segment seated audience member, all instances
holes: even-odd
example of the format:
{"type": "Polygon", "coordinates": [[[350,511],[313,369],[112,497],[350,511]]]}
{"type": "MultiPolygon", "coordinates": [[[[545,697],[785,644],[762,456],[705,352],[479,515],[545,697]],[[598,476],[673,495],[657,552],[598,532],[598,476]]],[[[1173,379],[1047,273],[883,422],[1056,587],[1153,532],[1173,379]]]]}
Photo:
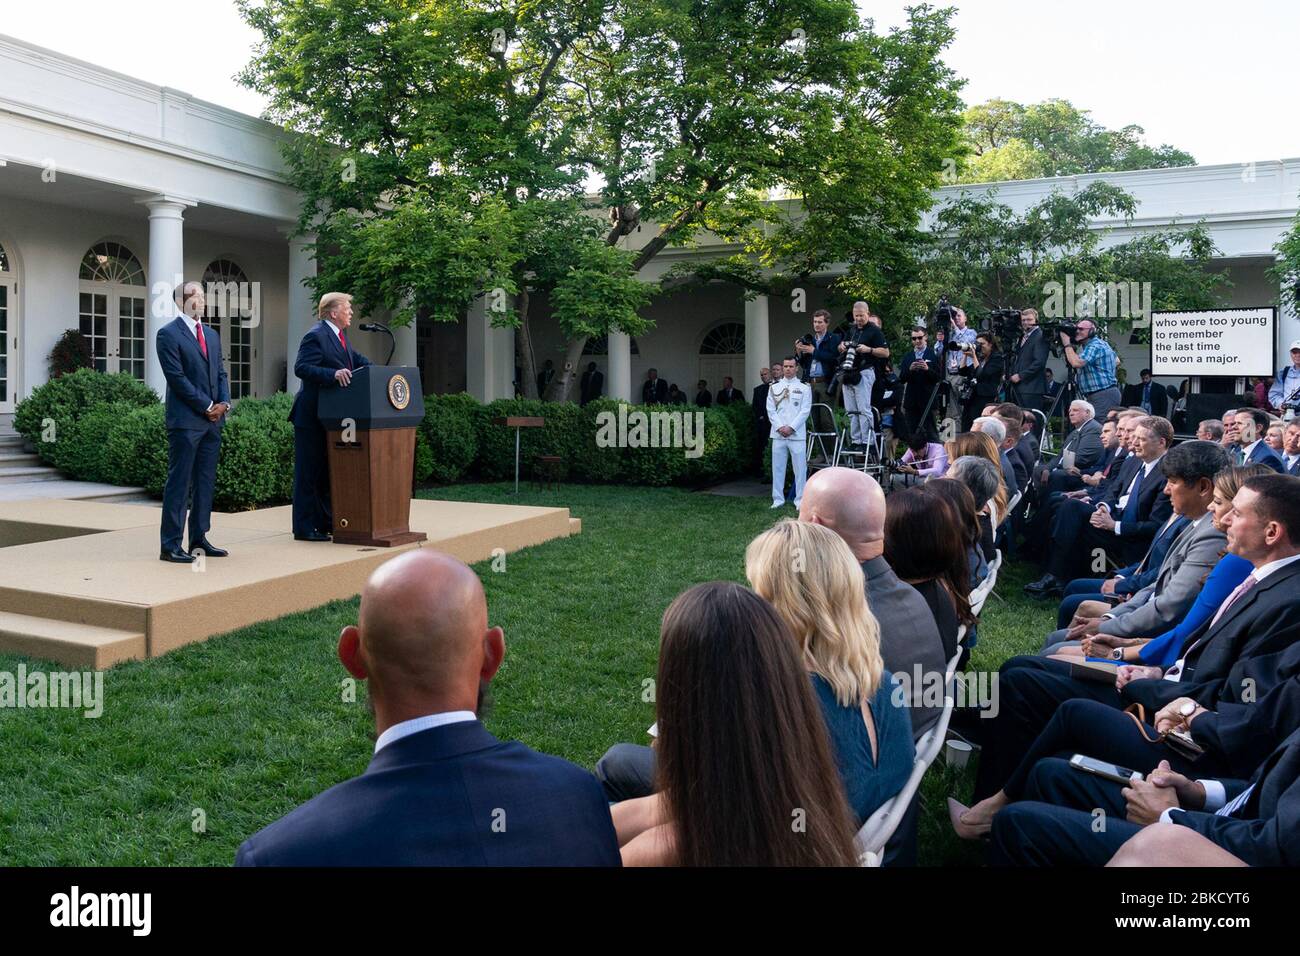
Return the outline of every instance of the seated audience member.
{"type": "Polygon", "coordinates": [[[1022,443],[1031,453],[1029,460],[1031,464],[1031,475],[1035,472],[1041,448],[1041,443],[1037,435],[1038,419],[1030,409],[1023,409],[1021,418],[1022,424],[1022,443]]]}
{"type": "Polygon", "coordinates": [[[1150,726],[1091,700],[1066,701],[1056,712],[1002,789],[968,809],[950,799],[950,817],[957,834],[968,839],[993,835],[992,858],[996,863],[1102,865],[1144,826],[1180,824],[1194,829],[1229,853],[1253,865],[1300,864],[1300,832],[1294,804],[1300,793],[1279,800],[1288,790],[1298,791],[1295,778],[1300,768],[1300,678],[1292,677],[1254,704],[1223,704],[1223,713],[1210,712],[1189,698],[1179,698],[1159,712],[1150,726]],[[1146,780],[1114,785],[1076,770],[1067,763],[1073,753],[1108,761],[1141,772],[1146,780]],[[1120,830],[1099,841],[1084,834],[1099,808],[1106,813],[1109,828],[1120,824],[1120,830]],[[1166,744],[1162,735],[1177,728],[1202,748],[1198,757],[1166,744]],[[1292,765],[1279,776],[1271,776],[1285,762],[1292,765]]]}
{"type": "Polygon", "coordinates": [[[1161,561],[1156,579],[1117,606],[1091,613],[1081,608],[1068,631],[1057,630],[1046,639],[1047,653],[1062,643],[1100,635],[1131,640],[1152,638],[1178,624],[1191,607],[1205,581],[1226,549],[1226,538],[1209,511],[1215,495],[1215,477],[1227,466],[1226,454],[1214,443],[1191,441],[1175,447],[1163,458],[1164,494],[1168,496],[1173,510],[1164,527],[1169,528],[1183,518],[1188,522],[1161,561]]]}
{"type": "Polygon", "coordinates": [[[1188,635],[1174,664],[1157,674],[1125,665],[1118,668],[1115,681],[1073,679],[1068,661],[1020,655],[1005,662],[999,670],[999,707],[985,719],[964,722],[975,726],[983,744],[976,787],[977,799],[999,790],[1053,712],[1068,698],[1089,698],[1118,709],[1137,702],[1152,714],[1177,697],[1190,697],[1203,706],[1214,708],[1260,698],[1291,675],[1279,660],[1300,637],[1300,479],[1272,474],[1248,479],[1236,495],[1226,521],[1228,551],[1250,562],[1254,569],[1202,627],[1188,635]]]}
{"type": "Polygon", "coordinates": [[[1300,477],[1300,420],[1294,420],[1285,426],[1284,437],[1283,463],[1286,475],[1300,477]]]}
{"type": "Polygon", "coordinates": [[[1061,501],[1054,524],[1045,575],[1025,587],[1025,592],[1035,597],[1059,596],[1068,582],[1078,576],[1075,571],[1100,553],[1122,565],[1139,560],[1149,547],[1159,529],[1168,519],[1172,509],[1168,496],[1162,492],[1165,484],[1161,471],[1161,462],[1173,439],[1172,427],[1167,420],[1153,416],[1138,420],[1132,432],[1133,453],[1137,461],[1124,471],[1125,485],[1115,482],[1108,495],[1093,506],[1074,500],[1061,501]]]}
{"type": "Polygon", "coordinates": [[[966,485],[954,479],[945,477],[934,479],[927,483],[926,489],[945,498],[956,509],[962,528],[962,542],[965,549],[970,575],[969,590],[974,590],[987,576],[988,566],[979,544],[982,531],[974,495],[966,485]]]}
{"type": "Polygon", "coordinates": [[[955,459],[946,476],[961,483],[969,489],[976,502],[981,502],[977,515],[980,526],[979,545],[982,554],[987,562],[991,562],[996,558],[995,535],[990,508],[1001,482],[1001,471],[985,458],[972,455],[967,455],[955,459]]]}
{"type": "Polygon", "coordinates": [[[1004,423],[995,417],[980,417],[975,420],[972,427],[974,432],[985,434],[992,439],[998,454],[998,464],[1003,476],[1003,482],[1010,498],[1019,488],[1019,475],[1014,464],[1008,454],[1008,438],[1004,423]]]}
{"type": "Polygon", "coordinates": [[[811,677],[831,739],[833,753],[859,826],[905,785],[915,757],[910,713],[895,697],[893,678],[884,668],[880,652],[880,626],[867,604],[862,571],[845,541],[827,527],[786,519],[753,540],[746,552],[746,575],[755,593],[770,602],[790,630],[811,677]]]}
{"type": "Polygon", "coordinates": [[[1030,484],[1037,461],[1037,447],[1030,434],[1026,434],[1026,425],[1024,421],[1024,412],[1020,407],[1010,403],[1004,403],[995,407],[994,414],[1003,424],[1008,437],[1014,440],[1007,450],[1012,460],[1019,481],[1018,490],[1025,492],[1030,484]]]}
{"type": "Polygon", "coordinates": [[[1281,457],[1285,455],[1285,444],[1284,435],[1285,425],[1280,421],[1272,421],[1269,425],[1265,440],[1269,447],[1281,457]]]}
{"type": "MultiPolygon", "coordinates": [[[[798,519],[827,527],[843,539],[862,566],[869,607],[879,623],[881,650],[885,668],[894,674],[944,673],[947,661],[936,623],[922,595],[899,579],[883,556],[887,498],[877,482],[863,472],[844,468],[827,468],[809,477],[798,519]]],[[[941,707],[912,703],[913,739],[917,739],[938,721],[941,707]]]]}
{"type": "Polygon", "coordinates": [[[1253,408],[1237,410],[1235,417],[1237,443],[1240,450],[1240,463],[1245,464],[1263,463],[1279,474],[1286,472],[1281,457],[1264,441],[1269,425],[1269,418],[1263,411],[1253,408]]]}
{"type": "Polygon", "coordinates": [[[1198,425],[1195,436],[1199,440],[1203,440],[1217,442],[1222,442],[1225,430],[1222,422],[1214,419],[1202,420],[1198,425]]]}
{"type": "MultiPolygon", "coordinates": [[[[1122,663],[1131,663],[1151,667],[1167,668],[1173,664],[1186,638],[1203,625],[1252,570],[1251,564],[1243,558],[1227,552],[1225,536],[1216,564],[1199,590],[1192,606],[1174,628],[1150,640],[1099,633],[1084,639],[1074,653],[1109,658],[1122,663]]],[[[1219,533],[1225,533],[1235,495],[1248,478],[1272,472],[1265,465],[1253,465],[1248,467],[1223,469],[1214,478],[1214,493],[1208,514],[1219,533]]]]}
{"type": "Polygon", "coordinates": [[[738,584],[717,582],[689,588],[670,605],[663,618],[656,692],[658,793],[614,805],[612,813],[624,864],[644,866],[854,866],[857,861],[854,821],[834,761],[825,721],[793,636],[770,604],[738,584]],[[791,827],[791,807],[803,810],[803,828],[791,827]]]}
{"type": "Polygon", "coordinates": [[[901,473],[927,479],[941,476],[947,471],[948,461],[943,445],[936,442],[930,442],[923,432],[918,431],[909,436],[907,442],[908,450],[903,456],[897,470],[901,473]]]}
{"type": "MultiPolygon", "coordinates": [[[[998,476],[998,490],[991,500],[992,506],[989,513],[997,515],[993,522],[995,529],[1007,516],[1007,505],[1012,492],[1005,481],[1001,455],[997,444],[990,435],[979,432],[961,433],[944,445],[950,462],[954,462],[959,458],[965,456],[973,456],[982,458],[990,462],[994,467],[998,476]]],[[[981,510],[988,502],[981,502],[981,510]]]]}
{"type": "Polygon", "coordinates": [[[1040,466],[1037,483],[1048,492],[1075,490],[1083,485],[1079,475],[1090,471],[1102,455],[1101,434],[1101,424],[1095,420],[1095,411],[1091,403],[1077,399],[1069,405],[1068,419],[1072,428],[1062,447],[1062,452],[1051,463],[1040,466]]]}
{"type": "Polygon", "coordinates": [[[969,561],[963,545],[965,530],[959,515],[943,496],[927,492],[924,487],[900,490],[888,500],[885,528],[885,558],[899,578],[916,589],[926,601],[938,626],[946,658],[950,659],[957,651],[959,625],[972,626],[976,623],[969,604],[969,561]]]}
{"type": "Polygon", "coordinates": [[[489,626],[483,587],[474,571],[447,555],[423,548],[388,560],[372,574],[362,594],[357,625],[342,629],[338,654],[349,674],[367,683],[378,736],[370,765],[362,775],[336,785],[250,837],[238,850],[236,865],[315,866],[554,866],[619,865],[618,843],[601,787],[587,771],[558,758],[537,753],[520,743],[498,741],[478,720],[488,686],[505,656],[503,630],[489,626]],[[509,839],[491,830],[493,813],[508,819],[509,839]]]}

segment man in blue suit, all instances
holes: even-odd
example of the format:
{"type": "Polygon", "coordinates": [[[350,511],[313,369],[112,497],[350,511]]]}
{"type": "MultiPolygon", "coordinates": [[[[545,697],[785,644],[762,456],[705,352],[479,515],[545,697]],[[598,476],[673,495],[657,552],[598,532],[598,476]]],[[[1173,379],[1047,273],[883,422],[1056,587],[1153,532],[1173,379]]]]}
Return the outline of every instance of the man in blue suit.
{"type": "Polygon", "coordinates": [[[1262,410],[1254,408],[1246,408],[1237,410],[1235,415],[1238,439],[1238,443],[1245,465],[1264,464],[1278,473],[1285,474],[1286,469],[1282,459],[1272,447],[1264,440],[1270,423],[1269,417],[1262,410]]]}
{"type": "Polygon", "coordinates": [[[357,680],[367,681],[377,737],[369,767],[359,776],[335,785],[249,838],[237,851],[236,865],[315,866],[618,866],[621,862],[617,838],[603,790],[592,774],[566,761],[533,751],[519,742],[499,742],[479,721],[486,689],[503,661],[505,645],[501,627],[489,627],[484,591],[477,574],[456,559],[429,549],[415,549],[385,563],[371,576],[362,595],[357,626],[344,627],[339,640],[339,660],[357,680]]]}
{"type": "Polygon", "coordinates": [[[225,557],[229,553],[207,542],[224,417],[231,407],[227,375],[222,362],[220,341],[217,331],[202,324],[206,301],[202,284],[192,281],[181,288],[182,314],[157,331],[155,349],[166,380],[165,421],[168,438],[168,473],[163,494],[160,559],[176,563],[193,563],[197,551],[209,557],[225,557]],[[189,550],[182,549],[182,533],[189,508],[189,550]]]}
{"type": "Polygon", "coordinates": [[[302,383],[289,416],[295,427],[295,457],[292,522],[295,540],[328,541],[333,530],[325,431],[318,418],[319,395],[322,389],[349,387],[354,369],[371,364],[370,360],[350,347],[346,336],[353,314],[350,294],[331,292],[322,296],[318,309],[319,320],[301,340],[293,370],[302,383]]]}

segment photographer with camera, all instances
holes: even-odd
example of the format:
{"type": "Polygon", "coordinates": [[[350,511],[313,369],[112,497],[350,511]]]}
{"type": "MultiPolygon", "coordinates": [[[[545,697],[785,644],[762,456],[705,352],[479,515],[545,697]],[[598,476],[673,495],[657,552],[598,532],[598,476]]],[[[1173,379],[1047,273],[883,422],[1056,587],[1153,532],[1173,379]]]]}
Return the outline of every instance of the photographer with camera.
{"type": "Polygon", "coordinates": [[[839,343],[840,362],[836,372],[834,386],[841,390],[845,409],[849,416],[851,439],[855,450],[864,450],[871,444],[873,428],[872,396],[876,378],[877,362],[889,359],[890,352],[881,328],[870,321],[871,313],[867,302],[859,301],[852,306],[853,327],[846,340],[839,343]]]}
{"type": "Polygon", "coordinates": [[[975,418],[979,417],[985,406],[997,402],[1004,372],[1004,360],[998,349],[997,343],[992,333],[985,332],[977,334],[974,352],[967,353],[971,359],[972,364],[960,370],[960,375],[970,383],[970,393],[965,401],[961,417],[961,432],[970,431],[975,418]]]}
{"type": "Polygon", "coordinates": [[[969,387],[969,378],[963,373],[974,366],[977,349],[977,331],[969,325],[966,313],[961,308],[951,307],[951,326],[946,337],[943,354],[948,388],[948,405],[947,416],[955,421],[962,420],[969,399],[965,394],[969,387]]]}
{"type": "MultiPolygon", "coordinates": [[[[842,338],[836,333],[829,331],[830,311],[820,308],[812,315],[813,333],[805,335],[795,342],[794,350],[802,373],[802,381],[811,388],[812,401],[814,405],[829,405],[827,386],[839,360],[838,347],[842,338]]],[[[835,430],[833,417],[828,414],[825,408],[813,408],[813,431],[832,434],[835,430]]],[[[817,456],[819,461],[821,456],[819,450],[817,456]]]]}
{"type": "Polygon", "coordinates": [[[1085,318],[1080,320],[1074,328],[1073,341],[1067,328],[1060,331],[1065,361],[1077,372],[1080,395],[1093,406],[1097,419],[1105,421],[1108,411],[1123,404],[1117,377],[1118,358],[1112,348],[1099,337],[1096,324],[1090,319],[1085,318]]]}
{"type": "Polygon", "coordinates": [[[1008,383],[1012,386],[1006,398],[1023,408],[1038,409],[1043,407],[1043,398],[1046,391],[1046,370],[1049,351],[1049,344],[1038,324],[1038,312],[1030,307],[1020,312],[1021,336],[1009,372],[1008,383]]]}

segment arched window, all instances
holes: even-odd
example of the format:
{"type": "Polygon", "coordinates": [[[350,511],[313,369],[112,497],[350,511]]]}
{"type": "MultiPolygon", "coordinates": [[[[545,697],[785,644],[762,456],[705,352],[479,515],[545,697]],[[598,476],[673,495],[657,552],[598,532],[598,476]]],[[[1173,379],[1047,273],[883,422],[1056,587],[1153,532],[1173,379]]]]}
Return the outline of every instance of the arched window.
{"type": "Polygon", "coordinates": [[[742,322],[725,322],[708,331],[700,347],[699,355],[743,355],[745,351],[745,328],[742,322]]]}
{"type": "Polygon", "coordinates": [[[136,256],[124,246],[115,242],[101,242],[92,247],[83,257],[79,276],[81,280],[136,286],[146,286],[144,270],[136,256]]]}
{"type": "Polygon", "coordinates": [[[126,247],[118,242],[104,241],[93,245],[82,259],[79,275],[79,328],[90,344],[95,368],[111,373],[126,372],[143,381],[145,373],[146,314],[145,273],[139,259],[126,247]]]}
{"type": "MultiPolygon", "coordinates": [[[[608,335],[589,337],[583,351],[583,356],[608,356],[608,335]]],[[[633,336],[630,340],[630,354],[635,355],[640,355],[637,339],[633,336]]]]}
{"type": "Polygon", "coordinates": [[[238,400],[253,393],[253,365],[254,351],[253,336],[260,304],[256,300],[256,288],[240,265],[228,258],[219,258],[210,263],[205,270],[202,279],[206,297],[206,322],[218,329],[221,338],[231,397],[238,400]]]}
{"type": "Polygon", "coordinates": [[[8,258],[3,246],[4,245],[0,245],[0,272],[9,272],[10,268],[8,258]]]}

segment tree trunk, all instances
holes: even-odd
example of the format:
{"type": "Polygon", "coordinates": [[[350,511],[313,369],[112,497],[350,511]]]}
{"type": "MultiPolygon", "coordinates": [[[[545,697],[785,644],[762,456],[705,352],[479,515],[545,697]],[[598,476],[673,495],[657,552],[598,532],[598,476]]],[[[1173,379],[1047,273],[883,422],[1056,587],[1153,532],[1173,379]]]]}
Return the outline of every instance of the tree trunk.
{"type": "Polygon", "coordinates": [[[564,367],[557,372],[545,397],[549,401],[563,401],[567,400],[576,371],[582,357],[583,351],[588,340],[588,336],[581,336],[571,340],[567,343],[564,367]]]}
{"type": "Polygon", "coordinates": [[[520,292],[517,296],[516,305],[520,320],[515,337],[517,363],[521,369],[523,380],[520,384],[523,396],[527,398],[538,398],[537,387],[537,371],[534,351],[532,345],[530,316],[529,312],[530,298],[526,285],[519,283],[520,292]]]}

